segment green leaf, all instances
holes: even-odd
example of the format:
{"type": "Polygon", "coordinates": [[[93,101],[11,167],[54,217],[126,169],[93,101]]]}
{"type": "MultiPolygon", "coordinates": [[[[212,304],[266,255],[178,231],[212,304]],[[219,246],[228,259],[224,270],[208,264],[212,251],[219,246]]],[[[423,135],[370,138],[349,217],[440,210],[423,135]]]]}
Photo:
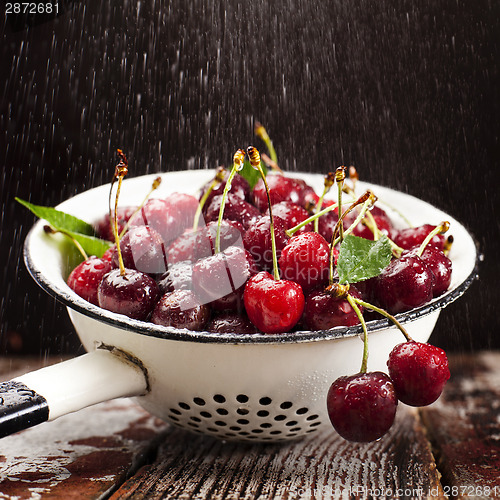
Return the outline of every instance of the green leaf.
{"type": "Polygon", "coordinates": [[[82,247],[87,254],[101,257],[106,250],[112,246],[111,242],[94,237],[95,232],[93,226],[82,220],[76,217],[53,208],[39,205],[35,205],[16,197],[15,199],[38,217],[47,221],[52,228],[74,238],[82,247]]]}
{"type": "Polygon", "coordinates": [[[65,231],[66,234],[72,236],[82,247],[86,253],[90,256],[102,257],[105,251],[109,249],[113,244],[109,241],[86,235],[69,231],[65,231]]]}
{"type": "Polygon", "coordinates": [[[73,232],[91,236],[95,234],[93,226],[82,220],[76,217],[53,208],[44,206],[36,205],[30,203],[17,197],[14,199],[27,208],[38,217],[45,220],[56,229],[69,232],[73,232]]]}
{"type": "MultiPolygon", "coordinates": [[[[252,167],[249,161],[245,159],[243,169],[240,171],[238,173],[247,180],[249,184],[252,190],[256,184],[261,177],[259,171],[252,167]]],[[[265,166],[261,163],[262,168],[265,174],[267,174],[267,170],[265,166]]]]}
{"type": "Polygon", "coordinates": [[[373,241],[363,238],[350,235],[346,235],[340,247],[339,256],[337,262],[337,269],[339,277],[339,283],[343,284],[363,281],[376,276],[390,263],[392,256],[391,245],[386,235],[382,236],[378,241],[373,241]]]}

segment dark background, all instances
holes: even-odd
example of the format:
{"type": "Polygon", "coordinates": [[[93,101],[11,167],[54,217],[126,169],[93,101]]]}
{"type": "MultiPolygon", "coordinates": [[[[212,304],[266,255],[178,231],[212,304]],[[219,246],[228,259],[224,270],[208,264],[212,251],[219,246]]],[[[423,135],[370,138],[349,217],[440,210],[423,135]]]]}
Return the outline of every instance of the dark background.
{"type": "Polygon", "coordinates": [[[236,148],[254,143],[253,122],[260,119],[272,136],[283,168],[326,173],[341,164],[355,164],[363,180],[386,185],[415,195],[452,214],[474,233],[484,257],[479,278],[464,297],[443,311],[431,341],[448,349],[500,348],[498,315],[499,245],[498,197],[500,89],[500,3],[492,0],[420,1],[294,1],[219,2],[174,0],[170,2],[60,2],[60,15],[26,17],[0,14],[0,132],[1,252],[0,353],[56,353],[78,350],[79,343],[64,310],[34,284],[22,263],[22,242],[34,218],[12,200],[15,195],[44,205],[54,205],[73,194],[109,181],[114,168],[116,147],[122,148],[129,155],[131,175],[188,168],[212,168],[221,163],[228,164],[236,148]]]}

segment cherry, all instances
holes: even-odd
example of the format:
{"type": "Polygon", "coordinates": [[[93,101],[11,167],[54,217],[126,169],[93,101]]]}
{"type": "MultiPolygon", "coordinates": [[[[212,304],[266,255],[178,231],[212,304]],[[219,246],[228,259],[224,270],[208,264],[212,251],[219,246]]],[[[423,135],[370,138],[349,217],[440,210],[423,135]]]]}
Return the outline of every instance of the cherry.
{"type": "Polygon", "coordinates": [[[192,288],[192,265],[190,261],[180,261],[169,265],[169,269],[158,279],[157,283],[162,294],[180,289],[188,290],[192,288]]]}
{"type": "Polygon", "coordinates": [[[198,299],[191,290],[175,290],[175,291],[164,294],[157,303],[153,311],[151,318],[151,322],[155,324],[168,327],[185,328],[190,330],[199,331],[203,330],[210,318],[210,308],[205,304],[200,304],[198,299]]]}
{"type": "MultiPolygon", "coordinates": [[[[395,234],[393,239],[397,246],[405,249],[409,249],[413,247],[418,246],[422,243],[430,232],[434,230],[437,226],[428,224],[423,225],[415,228],[406,228],[399,231],[395,234]]],[[[442,234],[436,234],[431,240],[429,244],[443,250],[446,240],[442,234]]]]}
{"type": "MultiPolygon", "coordinates": [[[[306,195],[311,192],[311,188],[302,180],[285,176],[280,174],[269,174],[266,179],[269,189],[269,193],[272,205],[285,201],[289,201],[304,206],[306,195]]],[[[252,192],[253,203],[261,212],[265,212],[268,207],[268,202],[265,184],[261,178],[255,186],[252,192]]]]}
{"type": "Polygon", "coordinates": [[[170,244],[167,249],[167,261],[169,265],[179,262],[186,261],[192,261],[196,260],[195,257],[196,244],[199,233],[198,231],[194,231],[190,228],[188,228],[174,240],[170,244]]]}
{"type": "Polygon", "coordinates": [[[215,307],[219,306],[225,308],[230,304],[234,307],[238,306],[240,289],[257,270],[252,257],[249,252],[240,247],[232,246],[225,250],[214,255],[199,260],[194,264],[192,272],[192,281],[193,289],[200,299],[202,303],[211,303],[215,307]],[[229,294],[232,297],[226,298],[229,294]]]}
{"type": "Polygon", "coordinates": [[[411,341],[396,345],[391,352],[387,363],[390,376],[393,381],[397,396],[400,401],[411,406],[426,406],[437,400],[450,376],[447,357],[443,350],[430,344],[411,341]]]}
{"type": "Polygon", "coordinates": [[[183,228],[184,229],[188,227],[192,226],[194,217],[198,207],[198,200],[193,196],[184,193],[174,192],[166,197],[165,200],[169,206],[175,206],[181,215],[179,221],[183,228]]]}
{"type": "Polygon", "coordinates": [[[113,257],[116,251],[116,245],[112,245],[114,246],[109,247],[104,253],[101,258],[104,260],[108,261],[115,267],[112,262],[113,257]]]}
{"type": "MultiPolygon", "coordinates": [[[[392,240],[394,235],[394,230],[392,225],[390,221],[385,217],[376,214],[372,214],[375,223],[380,233],[384,234],[392,240]]],[[[353,229],[352,234],[356,236],[362,237],[370,240],[374,240],[374,235],[371,229],[366,224],[360,223],[353,229]]]]}
{"type": "Polygon", "coordinates": [[[142,272],[132,269],[113,269],[104,276],[98,286],[98,303],[101,308],[125,315],[133,319],[145,320],[153,309],[159,297],[159,291],[158,286],[152,277],[142,272]]]}
{"type": "MultiPolygon", "coordinates": [[[[241,199],[241,200],[250,201],[250,194],[251,190],[247,180],[237,173],[231,181],[231,193],[241,199]]],[[[226,171],[225,175],[226,179],[219,183],[218,185],[214,186],[211,192],[205,201],[204,212],[205,212],[213,198],[220,195],[223,193],[228,175],[226,171]]],[[[200,195],[200,200],[212,184],[212,180],[203,186],[200,195]]]]}
{"type": "MultiPolygon", "coordinates": [[[[117,220],[117,207],[120,190],[123,178],[128,172],[128,164],[127,159],[121,150],[117,150],[120,160],[115,169],[114,179],[118,181],[114,207],[114,222],[113,227],[119,267],[118,269],[114,269],[104,275],[98,286],[97,297],[99,306],[110,311],[123,314],[131,318],[143,320],[148,317],[158,299],[159,293],[158,285],[150,276],[138,270],[125,268],[122,255],[117,220]]],[[[114,180],[111,187],[113,188],[114,180]]]]}
{"type": "Polygon", "coordinates": [[[151,227],[157,231],[161,236],[165,244],[168,244],[183,232],[187,225],[179,208],[174,204],[165,199],[150,199],[144,205],[139,212],[129,223],[131,227],[146,225],[151,227]]]}
{"type": "Polygon", "coordinates": [[[359,373],[355,375],[339,377],[330,387],[327,397],[327,407],[330,420],[337,432],[346,440],[357,442],[368,442],[376,440],[383,436],[390,428],[394,421],[398,402],[393,384],[388,376],[381,372],[370,372],[366,373],[359,373]]]}
{"type": "Polygon", "coordinates": [[[104,275],[108,273],[112,269],[112,265],[110,261],[104,258],[99,258],[92,256],[84,261],[74,268],[67,279],[67,285],[81,297],[94,305],[98,305],[97,290],[98,286],[104,275]]]}
{"type": "Polygon", "coordinates": [[[245,309],[252,323],[261,331],[265,333],[283,333],[289,331],[296,325],[302,314],[304,307],[304,296],[301,287],[295,282],[284,280],[275,280],[270,273],[263,271],[249,279],[245,287],[244,298],[245,309]]]}
{"type": "MultiPolygon", "coordinates": [[[[216,241],[218,222],[214,221],[208,223],[206,226],[198,230],[193,250],[193,260],[195,260],[210,256],[216,253],[216,241]]],[[[243,247],[243,236],[245,231],[240,222],[222,219],[220,226],[220,250],[222,251],[232,246],[243,247]]]]}
{"type": "Polygon", "coordinates": [[[305,232],[291,237],[281,254],[279,260],[279,264],[281,271],[281,276],[288,280],[294,281],[300,285],[305,293],[328,280],[329,262],[329,246],[325,239],[319,234],[314,232],[305,232]]]}
{"type": "MultiPolygon", "coordinates": [[[[240,222],[244,228],[247,229],[253,225],[261,215],[260,211],[254,206],[233,194],[229,193],[225,202],[224,215],[224,219],[240,222]]],[[[205,218],[206,222],[213,221],[217,221],[218,219],[221,203],[224,195],[214,196],[206,211],[205,218]]]]}
{"type": "MultiPolygon", "coordinates": [[[[427,245],[420,256],[421,259],[425,262],[432,272],[434,276],[432,291],[434,297],[440,296],[442,294],[448,289],[451,283],[452,271],[452,262],[442,251],[435,247],[427,245]]],[[[401,255],[418,255],[419,249],[420,248],[416,247],[410,250],[406,251],[401,255]]]]}
{"type": "MultiPolygon", "coordinates": [[[[359,324],[360,321],[354,309],[345,297],[339,297],[331,290],[328,287],[324,290],[314,290],[307,295],[305,304],[304,315],[304,321],[307,328],[311,330],[327,330],[339,326],[353,326],[359,324]]],[[[359,292],[352,284],[349,289],[349,294],[355,298],[362,298],[359,292]]],[[[360,307],[361,312],[364,310],[360,307]]]]}
{"type": "MultiPolygon", "coordinates": [[[[285,221],[286,228],[290,229],[309,218],[309,213],[302,207],[290,201],[283,201],[272,206],[273,217],[279,217],[285,221]]],[[[301,232],[312,231],[314,224],[310,223],[298,230],[296,234],[301,232]]],[[[268,216],[269,211],[265,212],[268,216]]]]}
{"type": "MultiPolygon", "coordinates": [[[[167,268],[166,252],[163,241],[159,233],[149,226],[136,226],[129,229],[120,241],[120,248],[123,260],[124,266],[130,269],[136,269],[148,274],[155,274],[164,273],[167,268]]],[[[114,267],[118,267],[118,252],[115,250],[113,257],[113,263],[114,267]]]]}
{"type": "Polygon", "coordinates": [[[378,303],[385,309],[393,314],[409,310],[418,307],[431,300],[433,296],[433,288],[434,276],[432,272],[424,261],[418,257],[409,255],[393,260],[377,277],[374,284],[374,295],[378,303]]]}
{"type": "MultiPolygon", "coordinates": [[[[270,217],[268,215],[262,217],[251,227],[245,232],[243,239],[244,247],[250,252],[254,259],[257,266],[262,270],[271,271],[273,267],[272,246],[270,228],[270,217]]],[[[278,260],[282,250],[286,245],[288,238],[286,231],[286,223],[279,217],[273,217],[274,225],[276,252],[278,260]]]]}
{"type": "Polygon", "coordinates": [[[250,321],[246,315],[225,311],[213,317],[207,326],[207,331],[217,333],[225,334],[229,333],[244,334],[252,334],[257,333],[257,329],[250,321]]]}
{"type": "MultiPolygon", "coordinates": [[[[114,241],[114,236],[109,214],[108,212],[105,216],[98,221],[95,228],[97,234],[100,238],[105,240],[114,241]]],[[[134,206],[117,207],[118,231],[120,234],[132,215],[135,213],[138,207],[134,206]]]]}

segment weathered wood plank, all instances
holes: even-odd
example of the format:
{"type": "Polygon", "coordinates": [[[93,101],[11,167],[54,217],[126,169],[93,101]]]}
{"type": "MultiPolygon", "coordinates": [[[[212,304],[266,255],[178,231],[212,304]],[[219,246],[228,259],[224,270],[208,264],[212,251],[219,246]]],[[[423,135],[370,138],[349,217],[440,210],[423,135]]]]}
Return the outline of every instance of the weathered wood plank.
{"type": "MultiPolygon", "coordinates": [[[[168,426],[144,411],[130,400],[116,400],[98,405],[4,438],[0,442],[0,498],[14,498],[18,500],[43,497],[58,498],[99,498],[113,490],[141,465],[148,454],[156,450],[161,434],[168,426]]],[[[34,359],[24,363],[14,361],[10,364],[5,359],[0,369],[4,371],[1,378],[5,378],[6,364],[11,372],[9,377],[25,372],[27,363],[32,370],[56,360],[41,361],[34,359]]]]}
{"type": "Polygon", "coordinates": [[[376,443],[360,445],[347,443],[332,430],[309,439],[289,444],[241,444],[225,442],[176,430],[167,433],[161,445],[155,463],[145,466],[112,495],[112,499],[141,498],[236,500],[265,499],[388,498],[397,496],[409,498],[416,497],[444,498],[439,481],[439,475],[416,411],[403,406],[399,410],[395,425],[389,434],[376,443]]]}
{"type": "Polygon", "coordinates": [[[476,355],[466,354],[450,358],[451,377],[440,399],[431,406],[421,410],[421,414],[435,448],[440,470],[443,476],[444,490],[450,495],[457,498],[469,497],[480,498],[500,498],[500,353],[489,352],[476,355]]]}

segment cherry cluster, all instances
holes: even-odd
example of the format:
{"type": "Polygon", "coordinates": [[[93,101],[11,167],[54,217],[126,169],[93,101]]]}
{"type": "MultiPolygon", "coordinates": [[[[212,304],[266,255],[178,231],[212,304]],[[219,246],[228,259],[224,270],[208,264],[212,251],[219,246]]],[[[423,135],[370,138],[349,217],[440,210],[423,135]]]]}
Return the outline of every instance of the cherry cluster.
{"type": "MultiPolygon", "coordinates": [[[[356,199],[353,188],[346,187],[344,167],[325,177],[325,190],[319,195],[305,181],[286,175],[279,170],[264,175],[259,152],[251,147],[235,152],[232,170],[218,169],[212,181],[203,186],[199,198],[183,193],[174,193],[164,198],[149,198],[140,206],[118,206],[119,190],[128,166],[126,158],[119,150],[120,161],[116,168],[111,189],[117,185],[114,207],[95,225],[98,236],[115,244],[100,257],[88,257],[71,272],[67,284],[84,299],[105,309],[159,325],[201,331],[250,334],[258,332],[276,334],[302,329],[321,330],[364,323],[363,313],[391,315],[420,306],[447,290],[451,280],[451,262],[445,254],[451,240],[442,236],[447,227],[426,224],[416,228],[396,229],[387,213],[366,196],[356,199]],[[340,293],[335,267],[345,234],[374,241],[384,236],[390,241],[393,257],[389,264],[377,275],[346,286],[347,293],[340,293]],[[259,172],[260,178],[253,188],[241,173],[247,154],[252,168],[259,172]],[[324,198],[336,180],[339,188],[337,200],[324,198]],[[351,196],[350,204],[342,205],[342,193],[351,196]]],[[[332,386],[327,398],[330,417],[334,426],[344,438],[360,441],[376,439],[386,432],[393,420],[398,399],[408,404],[429,404],[438,396],[447,378],[443,355],[430,345],[413,342],[409,341],[396,347],[389,358],[390,377],[380,372],[366,373],[366,354],[361,373],[338,379],[332,386]]]]}

